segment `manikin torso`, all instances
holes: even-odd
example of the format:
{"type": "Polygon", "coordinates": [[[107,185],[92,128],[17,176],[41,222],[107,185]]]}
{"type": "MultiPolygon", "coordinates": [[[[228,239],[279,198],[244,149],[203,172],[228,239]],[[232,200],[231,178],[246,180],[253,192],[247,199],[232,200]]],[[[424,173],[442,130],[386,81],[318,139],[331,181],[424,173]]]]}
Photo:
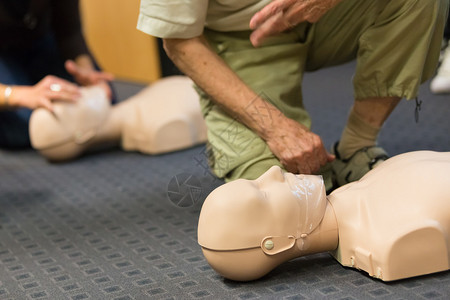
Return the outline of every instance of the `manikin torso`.
{"type": "MultiPolygon", "coordinates": [[[[313,224],[304,220],[305,212],[300,222],[293,222],[292,212],[298,208],[298,199],[285,200],[290,196],[282,191],[283,179],[273,176],[267,180],[260,179],[271,173],[273,168],[254,181],[231,182],[213,191],[204,203],[199,222],[199,242],[208,261],[216,271],[228,278],[236,280],[250,280],[259,278],[284,261],[312,253],[331,251],[338,261],[344,265],[364,270],[372,276],[388,281],[437,272],[449,269],[450,243],[448,235],[450,228],[450,153],[442,153],[427,151],[419,151],[399,155],[390,159],[370,172],[360,180],[337,189],[327,199],[323,196],[326,206],[321,223],[304,234],[297,230],[298,224],[313,224]],[[246,196],[247,188],[262,192],[262,196],[246,196]],[[267,251],[265,242],[271,240],[271,250],[267,251]],[[279,188],[266,188],[276,183],[279,188]],[[240,242],[247,241],[245,245],[240,242]]],[[[321,198],[324,192],[318,193],[313,189],[308,200],[321,198]]],[[[293,191],[292,185],[286,189],[293,191]]],[[[318,205],[313,211],[320,210],[318,205]]],[[[305,214],[311,217],[312,212],[305,214]]]]}
{"type": "Polygon", "coordinates": [[[206,141],[206,126],[201,115],[199,101],[191,80],[184,76],[173,76],[164,78],[152,84],[130,98],[114,106],[110,105],[103,90],[97,87],[82,88],[82,97],[75,103],[54,103],[54,114],[43,108],[33,111],[30,121],[30,137],[32,146],[49,160],[58,161],[72,159],[93,148],[108,146],[115,144],[120,145],[125,151],[137,151],[147,154],[156,154],[183,149],[206,141]]]}
{"type": "Polygon", "coordinates": [[[123,120],[122,135],[121,145],[124,150],[129,151],[138,151],[147,154],[158,154],[183,149],[206,141],[206,126],[200,108],[199,97],[193,86],[193,82],[187,77],[183,76],[171,76],[159,80],[126,101],[123,104],[121,116],[123,120]]]}
{"type": "Polygon", "coordinates": [[[448,234],[450,230],[450,153],[439,153],[422,151],[403,154],[387,161],[360,181],[348,184],[333,192],[328,198],[334,209],[339,229],[339,247],[332,253],[341,264],[363,270],[371,275],[387,281],[436,272],[449,269],[450,242],[448,234]]]}

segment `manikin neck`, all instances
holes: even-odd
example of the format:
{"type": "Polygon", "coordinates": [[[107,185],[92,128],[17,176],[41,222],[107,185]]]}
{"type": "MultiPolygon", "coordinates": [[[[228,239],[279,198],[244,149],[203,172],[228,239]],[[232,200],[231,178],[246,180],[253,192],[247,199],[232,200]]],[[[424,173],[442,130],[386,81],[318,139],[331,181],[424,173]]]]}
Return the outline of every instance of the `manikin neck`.
{"type": "Polygon", "coordinates": [[[110,112],[104,124],[97,129],[97,133],[89,142],[87,146],[90,146],[98,144],[106,143],[109,145],[116,145],[120,144],[122,134],[124,119],[131,115],[129,111],[133,108],[129,101],[124,101],[112,106],[111,107],[110,112]]]}
{"type": "Polygon", "coordinates": [[[111,107],[110,112],[106,121],[104,125],[98,128],[97,134],[94,139],[94,143],[102,143],[106,142],[119,144],[121,137],[122,130],[123,124],[123,120],[126,116],[126,112],[124,109],[126,105],[123,105],[126,103],[120,103],[111,107]]]}
{"type": "Polygon", "coordinates": [[[297,247],[299,256],[330,251],[336,249],[338,245],[338,227],[336,218],[334,210],[332,206],[328,200],[327,201],[326,209],[322,221],[316,229],[303,240],[300,237],[297,241],[297,247]],[[303,247],[300,245],[304,243],[307,245],[303,250],[299,250],[303,247]]]}

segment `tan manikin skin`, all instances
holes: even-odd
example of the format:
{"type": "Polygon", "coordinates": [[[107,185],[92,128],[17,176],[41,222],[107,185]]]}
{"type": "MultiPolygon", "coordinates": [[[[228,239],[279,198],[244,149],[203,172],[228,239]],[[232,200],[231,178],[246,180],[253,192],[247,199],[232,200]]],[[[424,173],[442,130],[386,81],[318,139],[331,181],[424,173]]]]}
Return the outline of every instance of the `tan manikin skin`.
{"type": "Polygon", "coordinates": [[[198,232],[198,241],[208,262],[218,273],[231,280],[246,281],[260,278],[285,261],[312,253],[330,251],[342,265],[356,268],[384,281],[389,281],[449,270],[450,244],[450,152],[417,151],[395,156],[368,173],[359,181],[348,184],[336,190],[327,197],[319,177],[312,175],[299,175],[296,182],[290,173],[283,173],[279,167],[273,167],[253,182],[240,179],[226,184],[213,191],[205,201],[200,214],[198,232]]]}
{"type": "Polygon", "coordinates": [[[201,113],[197,94],[194,89],[192,81],[184,76],[171,76],[157,81],[130,98],[115,105],[111,106],[104,92],[98,87],[81,88],[82,96],[75,104],[61,103],[55,103],[53,113],[45,109],[37,109],[32,113],[29,130],[31,145],[50,161],[63,161],[73,159],[90,150],[100,147],[104,148],[114,145],[120,145],[125,151],[137,151],[147,154],[158,154],[183,149],[206,141],[206,128],[201,113]]]}

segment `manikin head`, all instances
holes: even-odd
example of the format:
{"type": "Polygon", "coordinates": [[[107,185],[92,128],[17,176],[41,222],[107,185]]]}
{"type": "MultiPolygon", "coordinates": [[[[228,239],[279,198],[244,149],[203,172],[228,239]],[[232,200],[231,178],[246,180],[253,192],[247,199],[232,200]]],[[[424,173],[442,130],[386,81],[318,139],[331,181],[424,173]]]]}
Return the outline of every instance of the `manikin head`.
{"type": "Polygon", "coordinates": [[[29,131],[32,146],[48,159],[52,161],[59,161],[72,159],[89,150],[106,148],[120,145],[125,151],[137,151],[147,154],[157,154],[184,149],[206,141],[206,125],[202,117],[197,94],[192,86],[192,82],[187,76],[168,76],[153,83],[131,97],[122,101],[116,105],[111,106],[104,91],[97,87],[81,87],[82,97],[75,103],[54,103],[54,113],[44,109],[37,109],[32,113],[29,131]]]}
{"type": "Polygon", "coordinates": [[[51,112],[43,108],[35,109],[31,116],[29,130],[31,143],[33,147],[50,160],[57,161],[77,156],[83,152],[88,146],[89,141],[93,139],[108,117],[111,105],[104,90],[97,86],[81,88],[81,96],[76,103],[58,102],[54,103],[54,111],[51,112]]]}
{"type": "Polygon", "coordinates": [[[279,167],[275,166],[255,180],[248,180],[240,179],[226,184],[216,189],[208,196],[203,205],[199,220],[198,233],[198,241],[209,264],[219,273],[229,279],[246,281],[256,279],[264,275],[283,262],[293,258],[306,251],[309,246],[308,235],[314,231],[320,223],[324,215],[326,206],[326,195],[322,177],[313,175],[295,175],[283,172],[279,167]]]}

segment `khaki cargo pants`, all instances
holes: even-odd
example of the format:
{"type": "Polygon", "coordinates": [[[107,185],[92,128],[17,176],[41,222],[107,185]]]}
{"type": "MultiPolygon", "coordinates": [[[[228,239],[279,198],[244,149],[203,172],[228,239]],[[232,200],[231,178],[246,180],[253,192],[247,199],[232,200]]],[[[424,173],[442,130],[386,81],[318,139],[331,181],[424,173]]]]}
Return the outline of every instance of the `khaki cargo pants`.
{"type": "MultiPolygon", "coordinates": [[[[357,63],[353,81],[355,99],[394,96],[409,99],[415,98],[420,85],[434,74],[438,59],[445,21],[448,8],[448,0],[344,0],[314,24],[301,23],[291,31],[270,39],[263,47],[255,48],[249,42],[249,31],[241,32],[219,32],[206,29],[204,34],[210,44],[234,71],[258,94],[276,106],[288,117],[310,127],[311,120],[302,103],[301,83],[304,72],[347,62],[356,58],[357,63]]],[[[228,181],[239,178],[255,179],[273,165],[282,166],[263,140],[242,124],[225,113],[199,90],[201,105],[208,129],[208,153],[210,157],[210,166],[216,175],[228,181]]],[[[259,118],[271,118],[271,113],[261,106],[259,118]]]]}

